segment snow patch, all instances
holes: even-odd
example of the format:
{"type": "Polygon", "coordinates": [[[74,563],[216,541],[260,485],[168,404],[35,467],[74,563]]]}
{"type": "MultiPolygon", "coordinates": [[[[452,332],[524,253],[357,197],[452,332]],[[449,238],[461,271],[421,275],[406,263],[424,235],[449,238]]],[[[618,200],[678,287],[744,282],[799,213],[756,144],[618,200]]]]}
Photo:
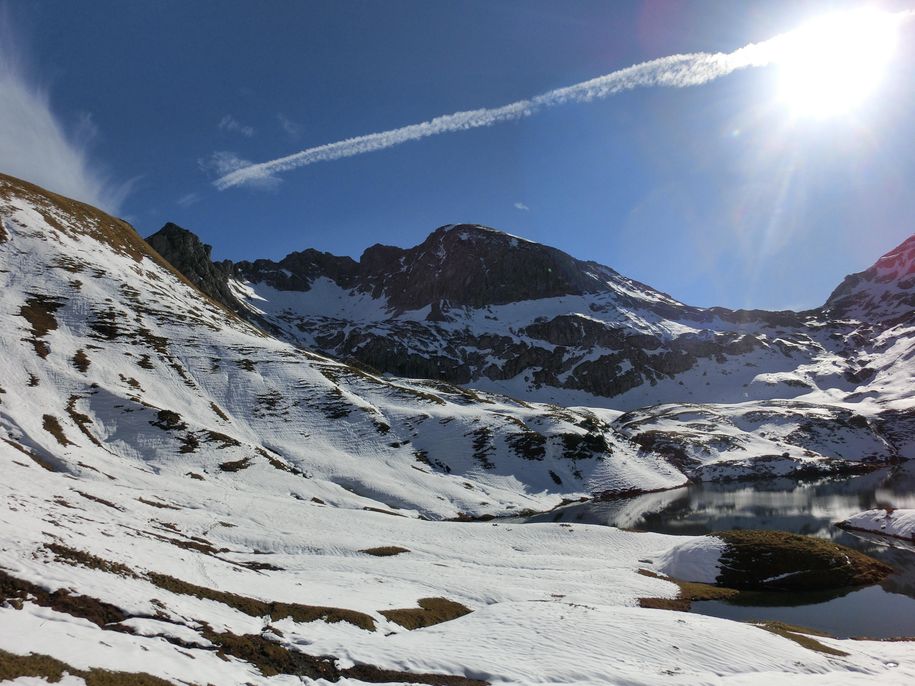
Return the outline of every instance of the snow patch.
{"type": "Polygon", "coordinates": [[[683,543],[677,544],[660,555],[656,556],[655,569],[664,574],[679,580],[714,584],[720,572],[720,558],[726,547],[726,542],[716,537],[704,536],[691,539],[683,543]]]}
{"type": "Polygon", "coordinates": [[[895,510],[873,509],[854,515],[843,522],[843,526],[854,529],[874,532],[915,542],[915,509],[899,509],[895,510]]]}

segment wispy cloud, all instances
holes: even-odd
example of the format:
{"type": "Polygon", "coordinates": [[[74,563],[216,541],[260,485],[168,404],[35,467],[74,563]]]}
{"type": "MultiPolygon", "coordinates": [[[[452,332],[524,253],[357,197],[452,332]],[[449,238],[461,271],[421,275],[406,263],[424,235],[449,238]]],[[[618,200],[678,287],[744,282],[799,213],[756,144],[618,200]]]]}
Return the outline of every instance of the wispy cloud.
{"type": "MultiPolygon", "coordinates": [[[[792,31],[759,43],[752,43],[729,53],[697,53],[672,55],[634,65],[590,80],[498,107],[463,111],[437,117],[431,120],[394,129],[351,138],[307,149],[270,161],[238,168],[213,182],[221,190],[320,162],[330,161],[381,150],[436,135],[479,128],[522,119],[545,109],[568,103],[584,103],[609,97],[624,91],[645,87],[664,87],[681,88],[701,85],[745,68],[765,66],[774,62],[783,54],[787,42],[797,38],[792,31]]],[[[892,16],[898,21],[912,19],[913,12],[905,11],[892,16]]]]}
{"type": "Polygon", "coordinates": [[[231,133],[237,133],[246,137],[253,137],[256,131],[253,126],[247,125],[241,123],[231,115],[226,114],[219,122],[218,125],[219,130],[231,133]]]}
{"type": "MultiPolygon", "coordinates": [[[[216,151],[206,158],[198,159],[198,165],[202,171],[221,178],[238,170],[248,168],[252,165],[251,161],[242,158],[232,151],[216,151]]],[[[268,172],[251,179],[247,183],[254,188],[268,189],[275,188],[281,181],[277,175],[268,172]]]]}
{"type": "Polygon", "coordinates": [[[287,135],[292,138],[298,137],[301,132],[301,127],[283,114],[284,113],[277,113],[277,120],[280,126],[287,135]]]}
{"type": "Polygon", "coordinates": [[[515,202],[513,205],[515,209],[522,211],[530,211],[530,207],[529,207],[525,204],[522,202],[515,202]]]}
{"type": "Polygon", "coordinates": [[[683,87],[699,85],[744,67],[766,64],[768,60],[765,44],[753,44],[731,53],[674,55],[628,67],[594,79],[494,108],[464,111],[438,117],[428,121],[382,132],[369,134],[311,148],[274,160],[238,168],[215,180],[216,187],[222,190],[319,162],[330,161],[389,148],[405,143],[445,133],[463,131],[521,119],[530,116],[543,109],[571,102],[582,103],[604,98],[626,90],[650,86],[683,87]]]}
{"type": "Polygon", "coordinates": [[[188,207],[196,203],[200,200],[200,196],[197,192],[192,192],[184,195],[178,198],[176,202],[179,206],[184,207],[188,207]]]}
{"type": "Polygon", "coordinates": [[[83,113],[69,130],[53,111],[47,89],[29,73],[24,53],[18,46],[15,29],[4,9],[0,5],[0,171],[20,177],[59,193],[78,199],[114,213],[119,211],[135,180],[119,183],[113,181],[90,159],[90,147],[99,134],[91,114],[83,113]]]}

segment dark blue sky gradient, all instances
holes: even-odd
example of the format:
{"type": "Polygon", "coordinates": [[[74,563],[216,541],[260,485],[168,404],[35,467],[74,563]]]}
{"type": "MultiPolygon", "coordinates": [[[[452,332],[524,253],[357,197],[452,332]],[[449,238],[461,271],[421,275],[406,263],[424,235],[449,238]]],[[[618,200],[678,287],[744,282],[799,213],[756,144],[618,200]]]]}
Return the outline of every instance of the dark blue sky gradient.
{"type": "Polygon", "coordinates": [[[692,304],[793,309],[820,304],[846,273],[860,270],[915,231],[915,135],[912,28],[905,29],[886,88],[852,117],[791,123],[788,111],[774,102],[775,71],[767,68],[737,73],[698,88],[635,90],[599,102],[563,105],[515,123],[430,138],[383,151],[294,170],[272,188],[215,190],[199,162],[222,150],[258,162],[347,137],[403,126],[454,111],[497,106],[663,55],[695,51],[728,51],[795,27],[807,16],[850,3],[781,1],[649,2],[431,1],[337,2],[35,1],[7,5],[31,72],[48,88],[55,113],[72,126],[87,112],[99,130],[91,155],[116,179],[139,177],[121,211],[144,236],[173,220],[213,243],[217,259],[277,258],[308,246],[357,257],[370,244],[414,245],[442,223],[479,222],[558,247],[580,258],[597,260],[692,304]],[[256,130],[250,137],[217,126],[226,115],[256,130]]]}

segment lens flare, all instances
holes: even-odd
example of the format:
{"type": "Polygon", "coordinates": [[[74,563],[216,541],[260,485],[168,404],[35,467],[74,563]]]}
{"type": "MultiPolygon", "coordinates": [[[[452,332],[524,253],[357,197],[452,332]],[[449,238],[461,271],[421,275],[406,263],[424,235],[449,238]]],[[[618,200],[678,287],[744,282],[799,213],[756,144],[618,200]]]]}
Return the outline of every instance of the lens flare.
{"type": "Polygon", "coordinates": [[[833,14],[815,20],[787,35],[776,60],[779,66],[779,99],[797,115],[823,118],[848,112],[858,106],[876,91],[895,50],[898,22],[894,15],[873,10],[862,10],[833,14]]]}

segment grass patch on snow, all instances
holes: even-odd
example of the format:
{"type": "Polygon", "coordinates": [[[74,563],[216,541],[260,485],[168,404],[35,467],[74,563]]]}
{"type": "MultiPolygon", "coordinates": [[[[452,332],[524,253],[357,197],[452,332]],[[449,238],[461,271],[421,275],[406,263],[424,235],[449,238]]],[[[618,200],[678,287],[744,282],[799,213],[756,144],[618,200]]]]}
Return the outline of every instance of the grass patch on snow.
{"type": "Polygon", "coordinates": [[[639,569],[638,573],[644,576],[665,580],[675,584],[679,590],[677,597],[673,598],[647,597],[639,598],[640,607],[652,609],[662,609],[688,612],[693,601],[714,600],[724,600],[736,597],[740,592],[735,589],[725,588],[709,584],[694,582],[688,582],[661,575],[646,569],[639,569]]]}
{"type": "Polygon", "coordinates": [[[75,368],[82,373],[86,373],[91,365],[91,361],[84,349],[80,348],[72,357],[72,362],[75,368]]]}
{"type": "Polygon", "coordinates": [[[419,608],[413,608],[384,610],[378,611],[389,620],[409,630],[426,627],[452,620],[470,613],[470,609],[460,603],[439,597],[418,599],[419,608]]]}
{"type": "Polygon", "coordinates": [[[717,580],[718,585],[742,590],[809,591],[871,585],[881,581],[893,571],[889,566],[857,551],[823,539],[775,531],[736,530],[712,534],[728,544],[720,557],[721,570],[717,580]]]}
{"type": "Polygon", "coordinates": [[[219,470],[226,472],[237,472],[248,468],[252,462],[251,458],[246,457],[239,460],[223,462],[219,466],[219,470]]]}
{"type": "Polygon", "coordinates": [[[46,549],[52,553],[57,561],[84,567],[131,578],[138,578],[137,574],[127,566],[123,564],[106,560],[85,551],[74,549],[58,543],[50,543],[45,545],[46,549]]]}
{"type": "Polygon", "coordinates": [[[25,303],[20,308],[19,315],[26,319],[30,325],[31,339],[27,339],[33,346],[39,357],[46,358],[50,352],[50,348],[43,339],[46,334],[58,328],[58,323],[54,315],[56,311],[62,307],[65,301],[54,297],[41,294],[30,294],[25,303]]]}
{"type": "Polygon", "coordinates": [[[67,438],[59,421],[55,416],[47,414],[43,415],[43,428],[54,437],[61,446],[66,447],[70,445],[76,445],[67,438]]]}
{"type": "Polygon", "coordinates": [[[791,640],[800,645],[811,650],[835,656],[842,657],[849,656],[846,652],[828,646],[816,640],[810,636],[829,637],[829,634],[811,629],[792,625],[777,621],[767,621],[756,625],[765,630],[791,640]]]}
{"type": "Polygon", "coordinates": [[[124,621],[129,616],[124,611],[113,605],[92,597],[72,594],[67,589],[60,589],[52,592],[36,584],[13,576],[0,569],[0,599],[8,602],[14,607],[21,609],[23,602],[29,601],[43,607],[48,607],[56,611],[86,620],[104,628],[108,625],[124,621]]]}
{"type": "Polygon", "coordinates": [[[37,654],[19,655],[0,650],[0,681],[4,682],[22,677],[31,677],[42,678],[48,683],[59,683],[66,674],[83,679],[87,686],[172,686],[172,682],[144,673],[119,672],[94,668],[82,671],[46,655],[37,654]]]}
{"type": "Polygon", "coordinates": [[[378,557],[384,557],[393,556],[404,553],[410,552],[409,549],[397,546],[380,546],[359,550],[359,552],[378,557]]]}
{"type": "Polygon", "coordinates": [[[231,593],[198,586],[164,574],[152,573],[147,577],[153,584],[165,590],[182,595],[188,595],[224,604],[250,616],[259,617],[268,616],[277,621],[288,617],[294,621],[305,623],[320,620],[330,623],[346,622],[368,631],[375,631],[375,621],[371,616],[357,611],[339,608],[306,605],[302,604],[264,601],[231,593]]]}

